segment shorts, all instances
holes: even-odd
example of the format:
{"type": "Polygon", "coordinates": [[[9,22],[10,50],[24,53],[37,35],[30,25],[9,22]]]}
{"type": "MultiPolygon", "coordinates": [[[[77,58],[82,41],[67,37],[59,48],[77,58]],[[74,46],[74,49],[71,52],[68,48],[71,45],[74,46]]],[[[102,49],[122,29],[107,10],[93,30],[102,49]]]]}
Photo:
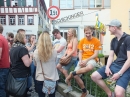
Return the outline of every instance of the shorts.
{"type": "Polygon", "coordinates": [[[72,57],[72,58],[68,65],[61,67],[64,69],[68,71],[71,67],[72,66],[74,65],[77,60],[77,57],[72,57]]]}
{"type": "Polygon", "coordinates": [[[56,58],[56,64],[57,66],[59,64],[59,60],[62,58],[56,58]]]}
{"type": "MultiPolygon", "coordinates": [[[[89,60],[86,65],[87,66],[88,65],[92,65],[94,67],[98,64],[96,62],[93,58],[92,60],[89,60]]],[[[76,71],[80,69],[81,68],[79,64],[79,61],[77,65],[78,66],[76,66],[74,71],[76,71]]]]}
{"type": "MultiPolygon", "coordinates": [[[[126,90],[127,87],[130,80],[130,68],[126,70],[121,77],[118,77],[120,78],[116,81],[116,85],[118,85],[122,87],[126,90]]],[[[113,75],[114,74],[116,73],[119,72],[123,65],[118,65],[114,63],[112,63],[110,67],[110,69],[113,75]]],[[[103,67],[97,70],[97,71],[102,77],[102,79],[106,79],[108,77],[105,72],[106,66],[103,66],[103,67]]]]}

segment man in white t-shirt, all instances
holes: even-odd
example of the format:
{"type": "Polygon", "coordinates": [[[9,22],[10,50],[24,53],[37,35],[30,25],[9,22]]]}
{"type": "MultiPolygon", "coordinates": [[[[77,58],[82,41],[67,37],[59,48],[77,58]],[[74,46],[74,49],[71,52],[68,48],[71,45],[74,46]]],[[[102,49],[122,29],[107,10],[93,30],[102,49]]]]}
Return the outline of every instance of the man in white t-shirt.
{"type": "Polygon", "coordinates": [[[52,32],[53,36],[54,34],[55,40],[53,42],[53,46],[55,49],[55,51],[56,49],[58,54],[57,55],[56,66],[59,62],[60,58],[64,55],[66,48],[67,42],[66,41],[61,35],[60,31],[58,29],[54,29],[52,32]]]}

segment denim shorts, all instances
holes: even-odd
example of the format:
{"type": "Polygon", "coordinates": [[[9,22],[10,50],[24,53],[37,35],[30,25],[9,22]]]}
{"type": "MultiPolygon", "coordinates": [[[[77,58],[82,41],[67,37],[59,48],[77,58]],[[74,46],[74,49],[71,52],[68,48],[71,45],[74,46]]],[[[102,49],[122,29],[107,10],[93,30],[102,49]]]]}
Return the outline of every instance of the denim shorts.
{"type": "Polygon", "coordinates": [[[56,67],[58,65],[61,58],[56,58],[56,67]]]}
{"type": "Polygon", "coordinates": [[[64,69],[68,71],[71,67],[73,65],[74,65],[77,60],[77,57],[72,57],[72,58],[68,65],[61,67],[64,69]]]}
{"type": "MultiPolygon", "coordinates": [[[[116,82],[116,85],[120,86],[125,89],[126,89],[130,80],[130,68],[128,68],[123,74],[120,78],[119,76],[119,78],[116,82]]],[[[113,74],[118,73],[116,72],[120,72],[119,71],[122,67],[122,65],[117,65],[119,64],[112,63],[110,67],[110,69],[112,73],[113,74]]],[[[103,67],[97,70],[97,72],[101,75],[104,80],[105,78],[106,80],[107,76],[105,72],[106,66],[103,66],[103,67]]]]}

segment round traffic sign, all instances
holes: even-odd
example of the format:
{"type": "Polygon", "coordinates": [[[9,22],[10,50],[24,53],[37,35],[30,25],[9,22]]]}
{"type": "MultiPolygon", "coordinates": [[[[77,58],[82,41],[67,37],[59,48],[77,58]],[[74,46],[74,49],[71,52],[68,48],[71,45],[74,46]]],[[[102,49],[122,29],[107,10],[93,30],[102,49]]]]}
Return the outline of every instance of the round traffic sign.
{"type": "Polygon", "coordinates": [[[60,13],[60,9],[56,6],[52,6],[48,8],[50,9],[47,10],[47,14],[48,18],[51,18],[49,19],[53,20],[59,17],[60,13]]]}

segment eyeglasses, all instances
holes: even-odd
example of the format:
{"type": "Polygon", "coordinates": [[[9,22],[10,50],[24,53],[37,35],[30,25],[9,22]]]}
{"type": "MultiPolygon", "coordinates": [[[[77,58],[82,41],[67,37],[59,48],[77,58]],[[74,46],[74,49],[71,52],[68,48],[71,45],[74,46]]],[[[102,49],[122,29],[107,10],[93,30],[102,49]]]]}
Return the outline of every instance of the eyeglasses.
{"type": "Polygon", "coordinates": [[[53,33],[54,37],[55,36],[59,33],[53,33]]]}

